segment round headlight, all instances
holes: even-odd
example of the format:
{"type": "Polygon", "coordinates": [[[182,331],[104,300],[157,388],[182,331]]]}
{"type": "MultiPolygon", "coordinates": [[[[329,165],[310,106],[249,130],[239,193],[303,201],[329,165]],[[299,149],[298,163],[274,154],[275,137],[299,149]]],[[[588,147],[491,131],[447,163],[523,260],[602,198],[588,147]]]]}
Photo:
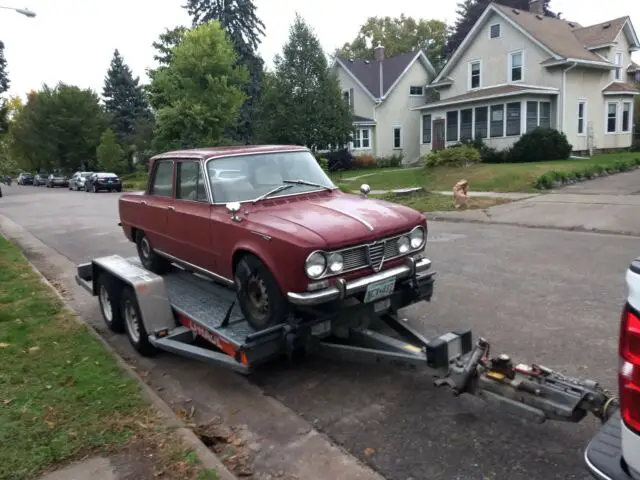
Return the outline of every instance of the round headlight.
{"type": "Polygon", "coordinates": [[[410,241],[409,237],[405,236],[402,236],[398,238],[397,247],[398,245],[398,250],[400,254],[404,254],[408,252],[410,249],[410,241]]]}
{"type": "Polygon", "coordinates": [[[423,246],[425,242],[425,232],[422,227],[418,227],[413,230],[410,235],[411,249],[417,249],[423,246]]]}
{"type": "Polygon", "coordinates": [[[338,273],[343,269],[344,265],[343,258],[341,254],[337,253],[332,253],[328,258],[327,264],[331,273],[338,273]]]}
{"type": "Polygon", "coordinates": [[[324,254],[320,252],[313,252],[307,259],[305,263],[305,269],[306,273],[309,277],[313,279],[318,278],[323,274],[326,268],[327,264],[327,260],[324,254]]]}

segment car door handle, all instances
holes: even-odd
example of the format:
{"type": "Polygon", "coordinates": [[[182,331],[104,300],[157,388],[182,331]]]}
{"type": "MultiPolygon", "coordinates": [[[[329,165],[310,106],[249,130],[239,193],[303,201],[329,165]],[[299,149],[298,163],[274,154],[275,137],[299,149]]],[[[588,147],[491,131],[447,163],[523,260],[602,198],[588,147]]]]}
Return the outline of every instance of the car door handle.
{"type": "Polygon", "coordinates": [[[175,207],[173,206],[167,206],[166,209],[170,211],[175,211],[175,207]]]}

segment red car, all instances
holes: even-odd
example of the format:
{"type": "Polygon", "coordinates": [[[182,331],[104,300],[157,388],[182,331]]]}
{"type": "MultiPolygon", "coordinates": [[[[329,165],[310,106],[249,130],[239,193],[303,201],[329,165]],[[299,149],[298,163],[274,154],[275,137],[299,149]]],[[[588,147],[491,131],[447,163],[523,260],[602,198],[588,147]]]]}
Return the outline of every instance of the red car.
{"type": "Polygon", "coordinates": [[[422,256],[427,236],[427,224],[423,214],[399,204],[367,198],[368,187],[363,185],[363,195],[345,194],[336,187],[307,148],[296,146],[240,146],[176,151],[157,155],[150,160],[148,185],[145,194],[125,194],[119,198],[119,213],[124,234],[136,244],[141,263],[149,270],[162,274],[173,263],[193,272],[202,274],[237,291],[239,305],[249,324],[258,330],[307,313],[329,312],[350,299],[374,304],[375,312],[387,308],[393,299],[395,309],[422,299],[431,300],[434,272],[427,272],[432,262],[422,256]]]}

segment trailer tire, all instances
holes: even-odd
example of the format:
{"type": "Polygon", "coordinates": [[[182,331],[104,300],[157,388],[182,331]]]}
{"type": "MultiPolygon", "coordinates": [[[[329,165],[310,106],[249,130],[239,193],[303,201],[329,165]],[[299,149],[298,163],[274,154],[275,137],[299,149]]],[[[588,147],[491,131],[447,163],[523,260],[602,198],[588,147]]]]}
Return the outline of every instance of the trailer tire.
{"type": "Polygon", "coordinates": [[[108,273],[104,272],[98,276],[97,285],[97,291],[101,313],[106,324],[110,330],[116,333],[123,333],[125,328],[120,306],[121,288],[120,282],[108,273]]]}
{"type": "Polygon", "coordinates": [[[170,267],[170,263],[164,258],[154,252],[148,239],[142,230],[136,232],[135,240],[138,256],[144,268],[154,273],[161,275],[167,272],[170,267]]]}
{"type": "Polygon", "coordinates": [[[274,277],[264,263],[254,255],[247,254],[238,261],[235,271],[235,280],[237,292],[238,304],[249,325],[256,330],[261,330],[280,323],[289,315],[289,306],[274,277]],[[266,302],[266,312],[260,312],[264,307],[266,302]],[[256,298],[259,292],[261,298],[256,298]]]}
{"type": "Polygon", "coordinates": [[[128,287],[122,292],[120,308],[121,308],[121,314],[123,318],[128,339],[135,350],[139,352],[142,356],[149,357],[153,356],[157,353],[157,349],[150,342],[148,333],[145,328],[143,318],[134,292],[132,288],[128,287]]]}

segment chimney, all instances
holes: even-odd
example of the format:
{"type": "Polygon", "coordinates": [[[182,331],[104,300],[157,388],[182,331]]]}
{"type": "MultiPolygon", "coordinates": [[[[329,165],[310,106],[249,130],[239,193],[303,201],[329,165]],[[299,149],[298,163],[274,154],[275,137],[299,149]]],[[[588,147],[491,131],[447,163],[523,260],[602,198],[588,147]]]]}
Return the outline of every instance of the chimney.
{"type": "Polygon", "coordinates": [[[383,64],[385,56],[384,53],[384,46],[379,44],[374,50],[374,59],[378,62],[379,68],[379,98],[382,98],[384,92],[383,89],[383,64]]]}
{"type": "Polygon", "coordinates": [[[529,3],[529,12],[539,15],[544,16],[544,1],[542,0],[530,0],[529,3]]]}

